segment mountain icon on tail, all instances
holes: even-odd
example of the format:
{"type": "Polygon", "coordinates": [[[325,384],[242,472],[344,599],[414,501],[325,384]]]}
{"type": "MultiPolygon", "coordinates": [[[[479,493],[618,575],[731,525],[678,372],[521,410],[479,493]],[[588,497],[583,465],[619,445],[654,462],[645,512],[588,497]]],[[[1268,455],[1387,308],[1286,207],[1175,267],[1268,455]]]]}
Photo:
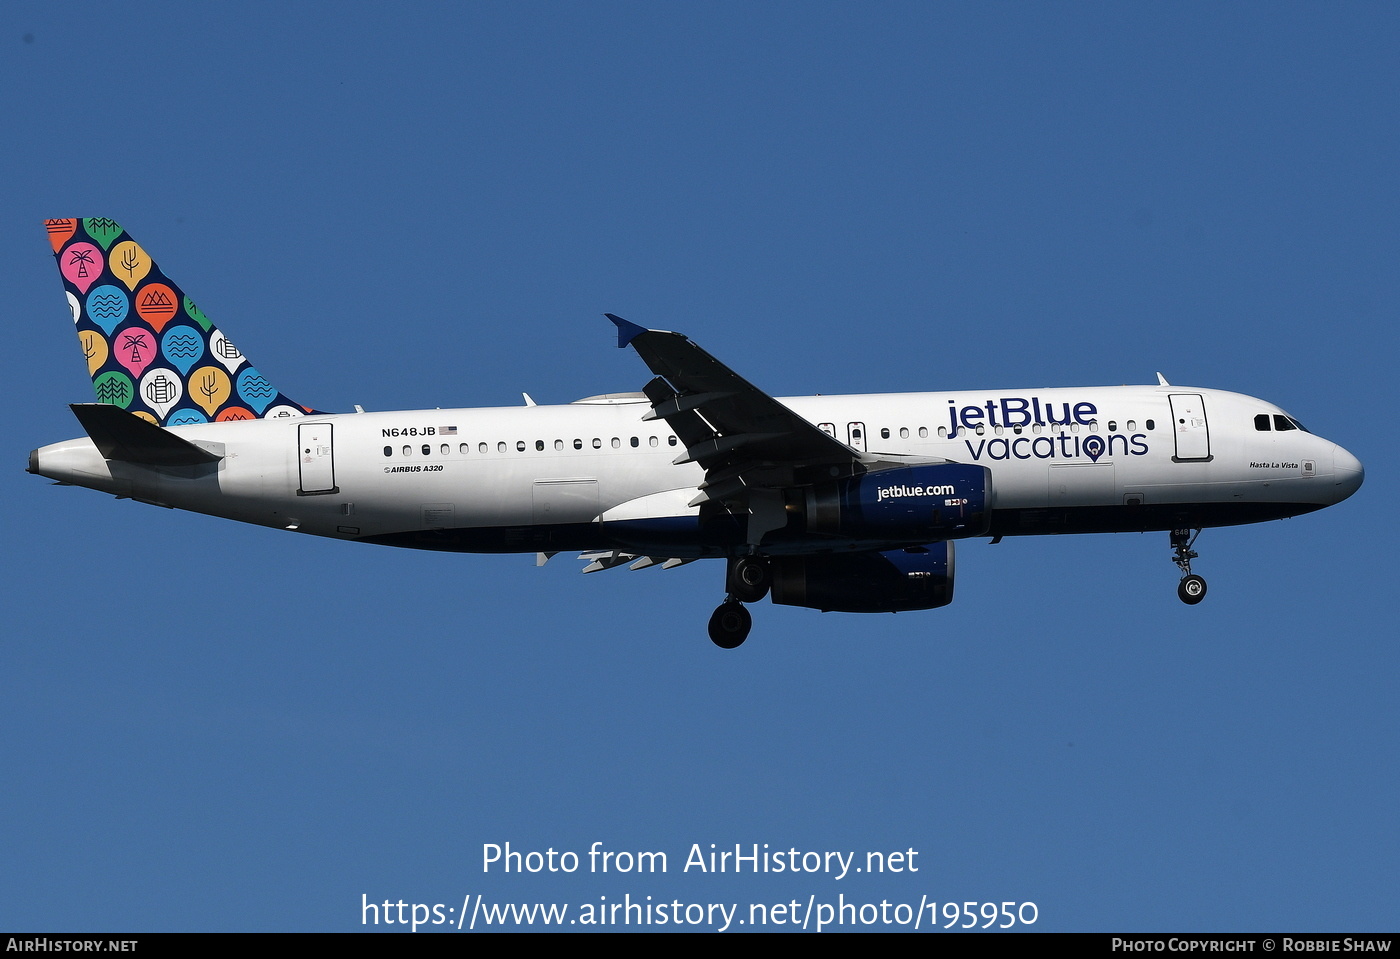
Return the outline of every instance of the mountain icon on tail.
{"type": "Polygon", "coordinates": [[[232,420],[300,416],[317,412],[279,393],[133,239],[111,218],[59,218],[44,221],[99,401],[120,407],[160,426],[232,420]]]}

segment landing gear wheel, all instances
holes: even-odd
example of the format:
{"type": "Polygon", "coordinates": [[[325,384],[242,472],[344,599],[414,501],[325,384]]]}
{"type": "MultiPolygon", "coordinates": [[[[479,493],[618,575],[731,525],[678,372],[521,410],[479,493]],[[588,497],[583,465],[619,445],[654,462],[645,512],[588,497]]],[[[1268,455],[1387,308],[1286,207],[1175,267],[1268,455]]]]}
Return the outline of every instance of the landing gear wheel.
{"type": "Polygon", "coordinates": [[[1204,599],[1207,589],[1206,581],[1200,575],[1190,574],[1181,579],[1178,589],[1178,594],[1181,601],[1189,605],[1194,605],[1199,603],[1204,599]]]}
{"type": "Polygon", "coordinates": [[[751,555],[735,558],[731,563],[729,574],[729,592],[741,602],[756,602],[764,598],[770,588],[771,580],[771,568],[766,560],[751,555]]]}
{"type": "Polygon", "coordinates": [[[1191,572],[1191,560],[1199,557],[1198,553],[1192,549],[1195,539],[1202,532],[1199,528],[1194,530],[1178,528],[1171,530],[1170,538],[1174,562],[1184,574],[1178,586],[1178,595],[1182,602],[1191,605],[1199,604],[1205,596],[1207,589],[1206,581],[1202,577],[1191,572]]]}
{"type": "Polygon", "coordinates": [[[731,599],[720,604],[711,616],[708,627],[711,640],[720,648],[729,649],[737,648],[744,642],[751,629],[752,621],[750,613],[739,601],[731,599]]]}

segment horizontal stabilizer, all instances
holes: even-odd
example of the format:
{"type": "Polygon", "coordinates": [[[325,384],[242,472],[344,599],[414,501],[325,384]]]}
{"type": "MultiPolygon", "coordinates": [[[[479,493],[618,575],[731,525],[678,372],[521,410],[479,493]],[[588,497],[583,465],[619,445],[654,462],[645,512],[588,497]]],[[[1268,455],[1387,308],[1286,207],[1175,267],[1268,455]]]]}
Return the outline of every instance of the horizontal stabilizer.
{"type": "Polygon", "coordinates": [[[160,467],[195,466],[217,462],[221,456],[187,441],[141,417],[110,404],[95,403],[91,404],[71,404],[71,408],[85,430],[105,458],[139,465],[160,467]]]}

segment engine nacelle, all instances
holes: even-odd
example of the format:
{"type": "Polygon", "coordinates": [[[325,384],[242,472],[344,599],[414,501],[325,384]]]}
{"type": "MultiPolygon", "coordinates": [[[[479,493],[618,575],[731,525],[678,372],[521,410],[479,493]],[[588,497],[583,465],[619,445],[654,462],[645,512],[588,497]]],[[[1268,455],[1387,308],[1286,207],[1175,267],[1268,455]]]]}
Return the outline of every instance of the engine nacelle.
{"type": "Polygon", "coordinates": [[[836,555],[774,557],[771,595],[773,603],[844,612],[894,612],[935,608],[949,604],[953,599],[954,576],[954,547],[952,542],[940,542],[925,547],[836,555]]]}
{"type": "Polygon", "coordinates": [[[961,464],[942,464],[889,469],[867,473],[809,489],[806,494],[806,531],[850,538],[918,542],[985,535],[990,525],[990,472],[986,467],[961,464]]]}

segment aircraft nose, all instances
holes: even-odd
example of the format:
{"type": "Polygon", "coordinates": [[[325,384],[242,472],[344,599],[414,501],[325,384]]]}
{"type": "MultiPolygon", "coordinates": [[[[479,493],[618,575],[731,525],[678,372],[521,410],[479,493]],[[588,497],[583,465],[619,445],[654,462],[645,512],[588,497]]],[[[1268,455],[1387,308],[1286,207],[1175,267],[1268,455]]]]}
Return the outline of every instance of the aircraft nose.
{"type": "Polygon", "coordinates": [[[1364,468],[1356,457],[1340,446],[1334,445],[1334,473],[1336,492],[1336,502],[1346,499],[1359,489],[1364,479],[1364,468]]]}

